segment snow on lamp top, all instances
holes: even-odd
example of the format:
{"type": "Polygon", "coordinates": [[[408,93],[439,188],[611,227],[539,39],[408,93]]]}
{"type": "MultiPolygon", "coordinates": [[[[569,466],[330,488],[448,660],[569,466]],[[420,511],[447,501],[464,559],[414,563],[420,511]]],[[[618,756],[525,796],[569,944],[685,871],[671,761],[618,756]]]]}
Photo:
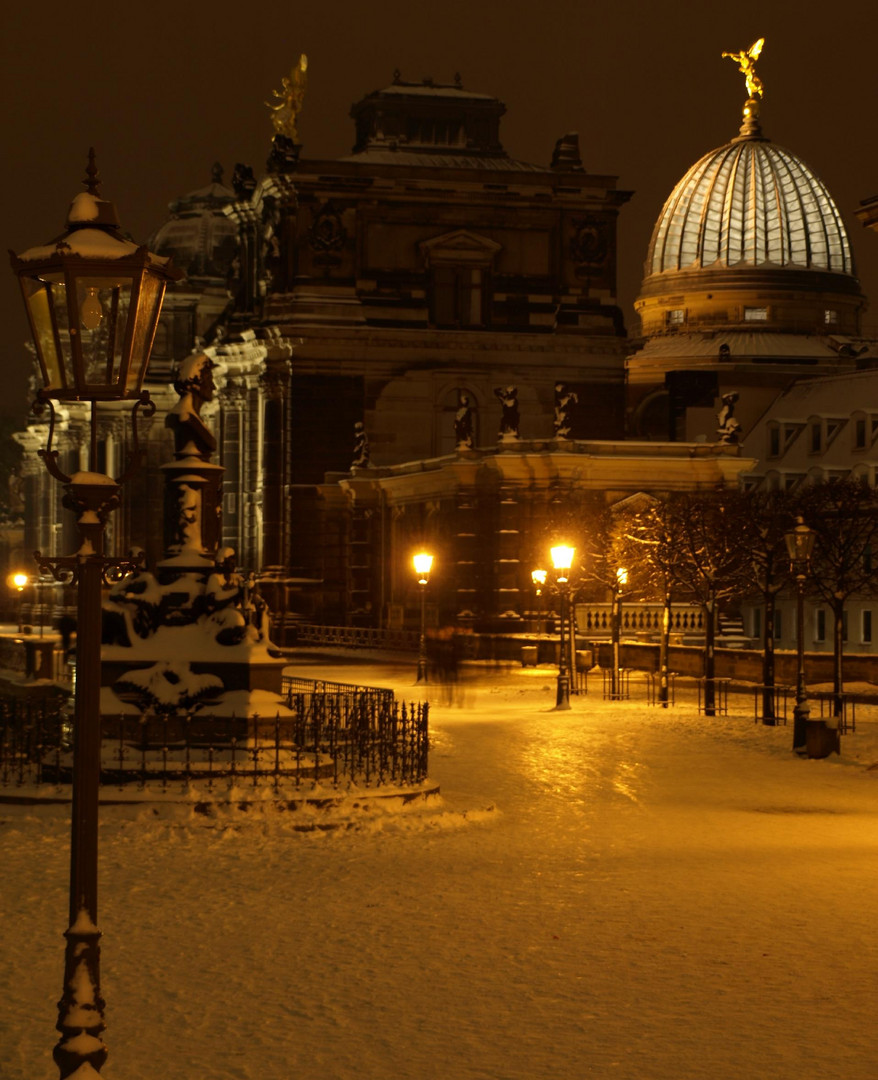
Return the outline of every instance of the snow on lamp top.
{"type": "Polygon", "coordinates": [[[135,399],[140,396],[166,285],[180,276],[168,259],[151,254],[145,247],[136,245],[121,231],[113,203],[101,198],[94,151],[90,149],[85,192],[76,196],[71,204],[65,231],[50,243],[31,247],[20,255],[11,254],[12,269],[19,279],[44,383],[43,396],[58,400],[82,400],[89,401],[135,399]]]}

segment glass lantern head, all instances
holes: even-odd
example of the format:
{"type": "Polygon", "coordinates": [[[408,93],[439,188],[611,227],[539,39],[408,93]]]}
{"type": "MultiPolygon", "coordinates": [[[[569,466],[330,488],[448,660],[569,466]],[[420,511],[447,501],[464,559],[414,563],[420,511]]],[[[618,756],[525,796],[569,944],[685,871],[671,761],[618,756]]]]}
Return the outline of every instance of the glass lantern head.
{"type": "Polygon", "coordinates": [[[92,150],[86,185],[88,190],[77,195],[71,204],[65,231],[53,241],[11,256],[12,268],[19,280],[43,381],[42,397],[62,401],[103,401],[136,399],[140,396],[167,283],[182,276],[170,264],[170,259],[159,257],[130,241],[121,231],[113,204],[99,197],[97,173],[92,150]]]}
{"type": "Polygon", "coordinates": [[[425,585],[431,570],[433,561],[433,555],[422,551],[413,556],[413,566],[419,580],[419,584],[425,585]]]}

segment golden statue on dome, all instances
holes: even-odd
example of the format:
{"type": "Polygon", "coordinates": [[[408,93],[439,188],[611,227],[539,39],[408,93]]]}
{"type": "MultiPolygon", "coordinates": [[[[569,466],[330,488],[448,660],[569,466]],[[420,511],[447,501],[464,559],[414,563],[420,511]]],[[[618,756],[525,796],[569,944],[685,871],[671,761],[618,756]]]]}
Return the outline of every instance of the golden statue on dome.
{"type": "Polygon", "coordinates": [[[756,75],[755,65],[760,55],[765,42],[765,38],[759,38],[748,50],[737,53],[723,52],[721,57],[734,59],[739,65],[739,69],[745,76],[748,95],[751,100],[763,97],[764,90],[762,80],[756,75]]]}
{"type": "Polygon", "coordinates": [[[298,137],[296,123],[303,104],[307,81],[307,56],[303,53],[289,76],[283,76],[281,90],[273,90],[272,94],[276,101],[264,103],[271,111],[271,118],[276,134],[282,135],[297,143],[298,137]]]}

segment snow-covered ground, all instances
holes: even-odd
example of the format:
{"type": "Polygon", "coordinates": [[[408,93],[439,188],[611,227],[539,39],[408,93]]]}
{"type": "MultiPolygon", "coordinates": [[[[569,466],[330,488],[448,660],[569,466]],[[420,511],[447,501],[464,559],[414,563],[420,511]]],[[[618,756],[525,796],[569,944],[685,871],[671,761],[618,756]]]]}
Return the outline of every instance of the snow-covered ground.
{"type": "MultiPolygon", "coordinates": [[[[387,1080],[576,1080],[587,1077],[651,1080],[869,1080],[878,1074],[875,1014],[878,997],[878,768],[878,715],[859,709],[857,733],[842,737],[842,756],[814,762],[790,753],[792,729],[752,723],[752,698],[732,698],[733,716],[698,718],[692,697],[665,711],[646,706],[640,687],[630,702],[605,704],[596,691],[555,713],[553,670],[468,668],[456,703],[442,704],[433,686],[431,775],[442,797],[406,807],[362,799],[360,807],[326,813],[220,810],[206,818],[181,805],[106,806],[101,817],[102,984],[107,1003],[108,1080],[387,1080]]],[[[62,968],[67,881],[68,813],[65,807],[2,805],[0,809],[0,1075],[6,1080],[54,1077],[51,1055],[62,968]]],[[[320,666],[320,677],[393,686],[414,699],[413,665],[337,663],[320,666]]]]}

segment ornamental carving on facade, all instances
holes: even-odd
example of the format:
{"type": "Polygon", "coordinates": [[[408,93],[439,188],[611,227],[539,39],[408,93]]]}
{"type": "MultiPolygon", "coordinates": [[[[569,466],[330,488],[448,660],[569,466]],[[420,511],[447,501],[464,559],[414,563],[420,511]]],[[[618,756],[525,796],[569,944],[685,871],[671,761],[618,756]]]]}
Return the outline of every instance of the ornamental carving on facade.
{"type": "Polygon", "coordinates": [[[605,265],[609,250],[609,234],[606,220],[595,215],[573,220],[573,231],[570,242],[570,256],[578,271],[599,269],[605,265]]]}
{"type": "Polygon", "coordinates": [[[314,262],[320,265],[337,265],[340,261],[340,253],[344,248],[348,238],[348,233],[343,223],[341,210],[330,200],[313,212],[313,220],[307,235],[308,244],[314,255],[314,262]]]}

